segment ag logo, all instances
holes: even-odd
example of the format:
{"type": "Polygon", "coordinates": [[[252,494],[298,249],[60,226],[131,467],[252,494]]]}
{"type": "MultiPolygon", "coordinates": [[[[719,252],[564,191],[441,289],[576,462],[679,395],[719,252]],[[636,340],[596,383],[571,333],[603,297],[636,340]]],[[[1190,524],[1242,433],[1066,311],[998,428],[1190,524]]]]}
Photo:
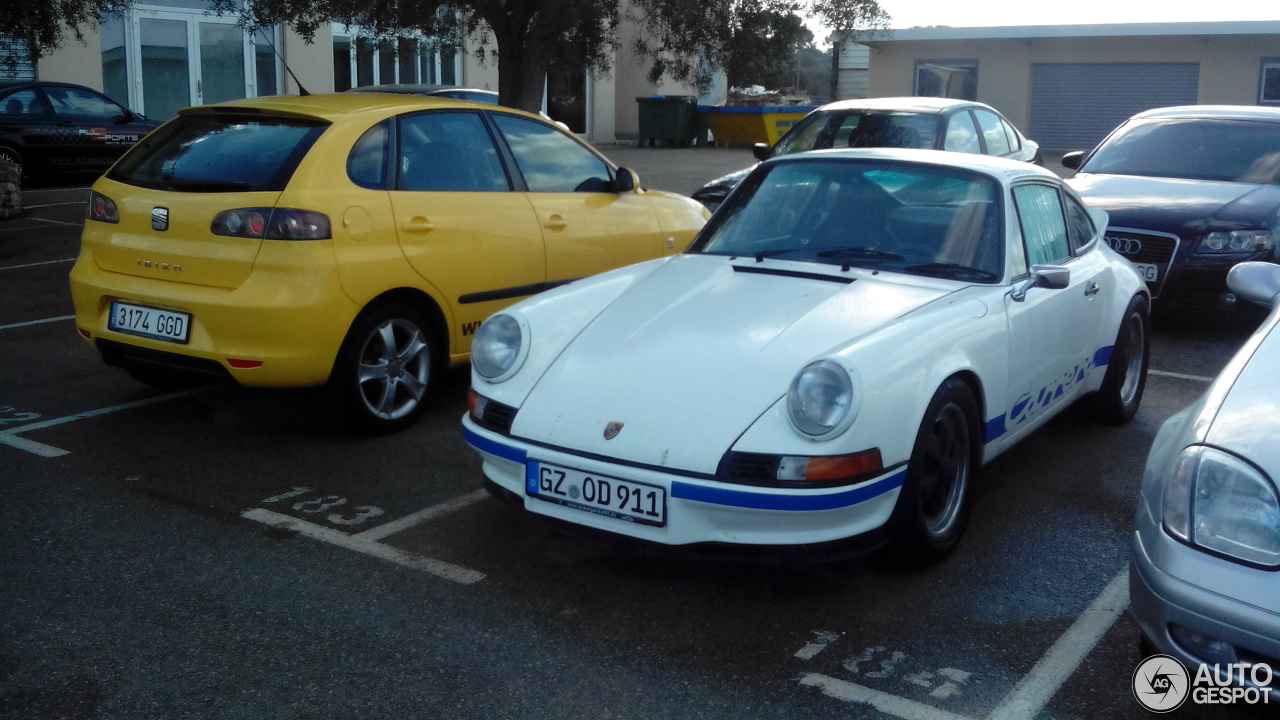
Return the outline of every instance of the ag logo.
{"type": "Polygon", "coordinates": [[[1144,708],[1157,713],[1169,712],[1180,707],[1189,695],[1189,674],[1180,661],[1168,655],[1155,655],[1144,660],[1135,671],[1132,681],[1135,697],[1144,708]]]}

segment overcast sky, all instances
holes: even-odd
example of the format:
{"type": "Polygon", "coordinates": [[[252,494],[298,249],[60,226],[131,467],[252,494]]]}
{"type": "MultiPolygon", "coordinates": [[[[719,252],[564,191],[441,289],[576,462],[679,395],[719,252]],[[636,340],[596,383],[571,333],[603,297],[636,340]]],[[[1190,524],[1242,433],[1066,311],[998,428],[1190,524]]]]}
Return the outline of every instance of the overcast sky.
{"type": "MultiPolygon", "coordinates": [[[[879,5],[891,15],[890,28],[908,28],[918,26],[943,25],[956,27],[1120,23],[1228,21],[1247,20],[1280,20],[1280,1],[1268,0],[1069,0],[1054,2],[1019,0],[879,0],[879,5]]],[[[817,44],[824,45],[828,32],[811,23],[817,44]]]]}

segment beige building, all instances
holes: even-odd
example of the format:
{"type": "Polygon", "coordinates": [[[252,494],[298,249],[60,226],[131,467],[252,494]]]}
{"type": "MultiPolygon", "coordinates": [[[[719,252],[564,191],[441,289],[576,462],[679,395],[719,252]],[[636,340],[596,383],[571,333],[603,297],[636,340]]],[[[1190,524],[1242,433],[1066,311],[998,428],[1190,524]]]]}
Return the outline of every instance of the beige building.
{"type": "Polygon", "coordinates": [[[933,95],[972,99],[992,105],[1044,148],[1062,150],[1091,148],[1119,123],[1137,112],[1156,107],[1186,104],[1280,104],[1280,21],[957,28],[942,27],[893,30],[862,38],[859,43],[868,47],[868,96],[933,95]]]}
{"type": "MultiPolygon", "coordinates": [[[[298,93],[300,85],[312,94],[380,84],[409,83],[453,85],[497,91],[499,70],[494,62],[479,63],[472,52],[457,52],[438,46],[431,38],[408,35],[392,41],[374,41],[357,28],[335,23],[319,29],[311,43],[283,28],[249,34],[236,26],[234,16],[220,17],[206,14],[207,0],[139,0],[124,15],[108,17],[95,29],[86,29],[84,43],[71,39],[24,72],[40,80],[73,82],[97,89],[135,110],[162,120],[173,116],[182,107],[257,96],[298,93]]],[[[563,122],[588,141],[608,143],[636,137],[638,130],[638,97],[654,94],[696,94],[687,85],[665,82],[655,86],[646,80],[644,67],[630,49],[634,28],[624,20],[620,29],[620,46],[609,73],[588,73],[584,69],[558,68],[548,75],[543,111],[563,122]]]]}

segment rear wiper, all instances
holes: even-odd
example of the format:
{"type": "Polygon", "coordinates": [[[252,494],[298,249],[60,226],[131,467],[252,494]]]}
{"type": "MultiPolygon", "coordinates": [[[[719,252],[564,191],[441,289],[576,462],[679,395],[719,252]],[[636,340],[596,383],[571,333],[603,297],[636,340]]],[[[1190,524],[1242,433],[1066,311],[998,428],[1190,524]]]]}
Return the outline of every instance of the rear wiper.
{"type": "Polygon", "coordinates": [[[902,271],[946,278],[985,280],[989,281],[998,279],[997,275],[991,272],[963,264],[935,262],[931,263],[906,266],[902,271]]]}

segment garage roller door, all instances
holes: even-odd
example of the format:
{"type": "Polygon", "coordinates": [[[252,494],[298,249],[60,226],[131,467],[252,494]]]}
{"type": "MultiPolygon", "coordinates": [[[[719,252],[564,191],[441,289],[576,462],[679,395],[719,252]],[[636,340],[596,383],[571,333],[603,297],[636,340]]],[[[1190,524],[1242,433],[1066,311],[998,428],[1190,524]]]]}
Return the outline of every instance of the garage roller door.
{"type": "Polygon", "coordinates": [[[1028,135],[1044,148],[1058,150],[1091,149],[1121,122],[1136,113],[1153,108],[1197,103],[1199,63],[1074,63],[1070,64],[1033,64],[1028,135]]]}

